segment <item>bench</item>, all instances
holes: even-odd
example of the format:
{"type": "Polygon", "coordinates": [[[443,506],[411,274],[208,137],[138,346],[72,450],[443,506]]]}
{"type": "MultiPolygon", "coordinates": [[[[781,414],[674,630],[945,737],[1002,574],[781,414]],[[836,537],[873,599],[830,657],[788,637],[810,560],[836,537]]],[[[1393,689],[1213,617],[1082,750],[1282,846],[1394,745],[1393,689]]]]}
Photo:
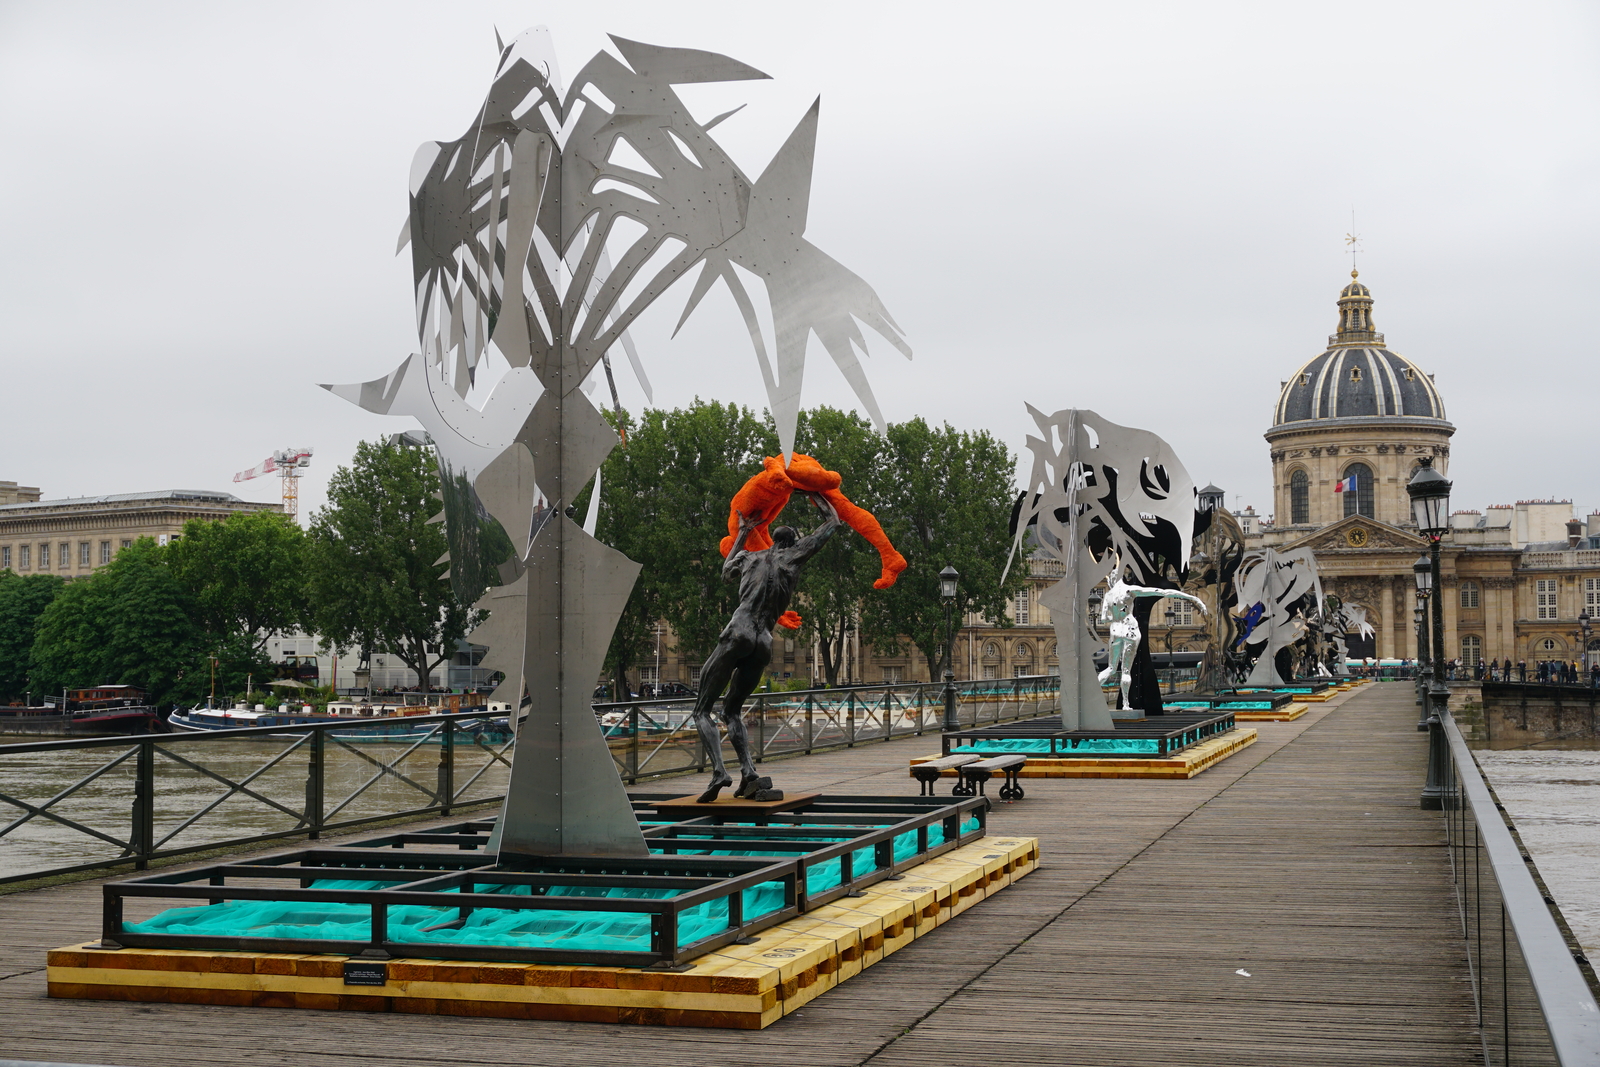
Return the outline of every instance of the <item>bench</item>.
{"type": "Polygon", "coordinates": [[[1006,754],[960,765],[958,772],[962,781],[953,789],[952,794],[965,796],[986,795],[986,782],[997,772],[1005,775],[1005,781],[999,790],[1001,800],[1011,801],[1024,798],[1024,791],[1019,783],[1019,774],[1026,762],[1026,756],[1019,754],[1006,754]]]}
{"type": "MultiPolygon", "coordinates": [[[[976,754],[957,754],[911,766],[912,775],[921,783],[921,795],[928,796],[934,795],[934,786],[945,769],[960,768],[968,764],[980,761],[982,757],[976,754]]],[[[956,788],[958,795],[961,787],[958,781],[956,788]]]]}

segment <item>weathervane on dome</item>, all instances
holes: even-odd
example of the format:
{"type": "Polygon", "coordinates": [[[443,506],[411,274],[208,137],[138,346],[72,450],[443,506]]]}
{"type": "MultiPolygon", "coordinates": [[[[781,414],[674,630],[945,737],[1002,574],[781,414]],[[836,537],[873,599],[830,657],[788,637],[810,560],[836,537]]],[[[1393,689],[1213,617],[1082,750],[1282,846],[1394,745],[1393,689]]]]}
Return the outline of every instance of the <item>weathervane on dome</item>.
{"type": "Polygon", "coordinates": [[[1351,230],[1346,234],[1345,241],[1347,252],[1351,257],[1352,265],[1352,277],[1358,277],[1356,258],[1359,253],[1364,250],[1361,246],[1361,240],[1356,231],[1354,210],[1352,210],[1351,230]]]}

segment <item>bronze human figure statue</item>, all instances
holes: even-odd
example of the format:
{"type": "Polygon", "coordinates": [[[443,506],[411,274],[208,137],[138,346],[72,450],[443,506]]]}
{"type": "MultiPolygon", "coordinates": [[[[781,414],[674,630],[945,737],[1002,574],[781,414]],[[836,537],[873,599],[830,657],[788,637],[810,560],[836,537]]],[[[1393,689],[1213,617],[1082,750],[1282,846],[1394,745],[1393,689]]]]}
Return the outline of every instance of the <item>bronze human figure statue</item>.
{"type": "Polygon", "coordinates": [[[698,798],[703,804],[715,801],[723,788],[733,783],[724,763],[713,706],[727,685],[721,717],[743,773],[735,796],[756,801],[782,800],[782,792],[771,788],[770,778],[758,776],[742,717],[742,705],[759,683],[772,654],[772,631],[789,604],[803,564],[822,547],[840,524],[836,509],[821,493],[807,492],[813,503],[826,517],[822,525],[802,539],[791,526],[772,529],[773,547],[759,551],[745,551],[744,544],[759,522],[739,512],[739,534],[723,566],[723,578],[739,577],[739,604],[702,667],[694,720],[712,763],[713,775],[709,788],[698,798]]]}

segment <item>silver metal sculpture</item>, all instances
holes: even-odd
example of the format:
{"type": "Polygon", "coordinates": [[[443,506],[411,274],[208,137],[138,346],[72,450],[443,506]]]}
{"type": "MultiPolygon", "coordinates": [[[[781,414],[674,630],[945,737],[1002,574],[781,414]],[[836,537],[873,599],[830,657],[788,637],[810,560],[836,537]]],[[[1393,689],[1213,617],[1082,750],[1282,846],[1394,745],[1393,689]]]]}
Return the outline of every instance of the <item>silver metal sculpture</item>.
{"type": "Polygon", "coordinates": [[[1026,438],[1034,459],[1027,490],[1019,497],[1013,517],[1013,558],[1031,529],[1034,542],[1048,555],[1065,563],[1065,576],[1040,596],[1040,603],[1050,609],[1060,651],[1063,729],[1110,729],[1114,726],[1093,658],[1098,643],[1091,630],[1087,601],[1091,589],[1114,573],[1142,586],[1177,585],[1187,567],[1195,515],[1195,486],[1169,445],[1154,433],[1117,425],[1091,411],[1071,408],[1048,416],[1028,405],[1040,435],[1026,438]]]}
{"type": "Polygon", "coordinates": [[[506,675],[495,697],[526,705],[497,842],[501,852],[644,855],[647,850],[590,706],[592,689],[639,566],[593,537],[594,502],[583,528],[565,514],[619,439],[583,391],[599,368],[611,383],[610,350],[621,345],[648,397],[651,389],[627,330],[670,286],[699,269],[678,326],[719,280],[728,287],[747,325],[783,449],[792,451],[807,340],[815,332],[881,430],[883,421],[854,350],[866,351],[863,323],[910,357],[905,340],[870,286],[804,239],[818,108],[814,103],[760,177],[750,179],[709,135],[733,111],[700,123],[678,97],[673,85],[767,78],[762,72],[723,55],[611,38],[622,59],[599,52],[563,90],[548,33],[540,26],[503,45],[493,84],[477,116],[458,140],[423,144],[412,164],[410,213],[399,243],[411,246],[419,349],[383,379],[329,389],[373,412],[416,417],[432,435],[439,457],[452,582],[458,595],[490,613],[472,637],[492,649],[483,664],[506,675]],[[775,328],[769,347],[757,308],[764,300],[775,328]]]}
{"type": "Polygon", "coordinates": [[[1345,672],[1348,658],[1347,634],[1354,632],[1363,638],[1371,638],[1375,632],[1365,607],[1343,602],[1338,596],[1330,595],[1323,600],[1323,609],[1317,620],[1317,626],[1328,649],[1325,662],[1318,656],[1319,673],[1325,676],[1345,672]]]}
{"type": "Polygon", "coordinates": [[[1314,595],[1311,605],[1321,605],[1323,596],[1316,560],[1310,549],[1302,548],[1280,553],[1271,547],[1250,552],[1242,562],[1237,578],[1238,604],[1234,609],[1243,621],[1240,643],[1250,648],[1259,648],[1254,665],[1244,682],[1252,686],[1272,686],[1293,680],[1283,676],[1276,662],[1278,652],[1301,638],[1309,623],[1303,600],[1314,595]]]}
{"type": "Polygon", "coordinates": [[[1114,577],[1101,603],[1100,620],[1106,623],[1110,639],[1107,668],[1098,675],[1098,684],[1102,687],[1114,681],[1120,686],[1123,708],[1131,708],[1130,691],[1132,679],[1131,666],[1144,636],[1132,606],[1140,598],[1174,598],[1187,600],[1197,605],[1203,615],[1207,613],[1206,605],[1199,597],[1177,590],[1136,585],[1125,581],[1119,561],[1113,570],[1114,577]]]}

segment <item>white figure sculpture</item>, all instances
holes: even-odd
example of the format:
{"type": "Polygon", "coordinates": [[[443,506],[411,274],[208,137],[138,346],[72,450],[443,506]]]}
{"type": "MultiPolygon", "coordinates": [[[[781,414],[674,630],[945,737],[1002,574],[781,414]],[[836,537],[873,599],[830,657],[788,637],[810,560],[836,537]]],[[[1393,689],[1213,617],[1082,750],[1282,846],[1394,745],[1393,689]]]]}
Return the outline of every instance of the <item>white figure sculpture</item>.
{"type": "Polygon", "coordinates": [[[1125,581],[1119,559],[1115,579],[1105,595],[1100,610],[1100,620],[1108,624],[1110,639],[1107,668],[1098,675],[1099,684],[1103,685],[1113,677],[1119,678],[1123,708],[1130,707],[1129,698],[1131,679],[1130,667],[1141,641],[1142,633],[1132,609],[1137,598],[1168,598],[1188,600],[1198,606],[1202,614],[1206,614],[1206,607],[1199,598],[1179,590],[1155,588],[1131,584],[1125,581]]]}

